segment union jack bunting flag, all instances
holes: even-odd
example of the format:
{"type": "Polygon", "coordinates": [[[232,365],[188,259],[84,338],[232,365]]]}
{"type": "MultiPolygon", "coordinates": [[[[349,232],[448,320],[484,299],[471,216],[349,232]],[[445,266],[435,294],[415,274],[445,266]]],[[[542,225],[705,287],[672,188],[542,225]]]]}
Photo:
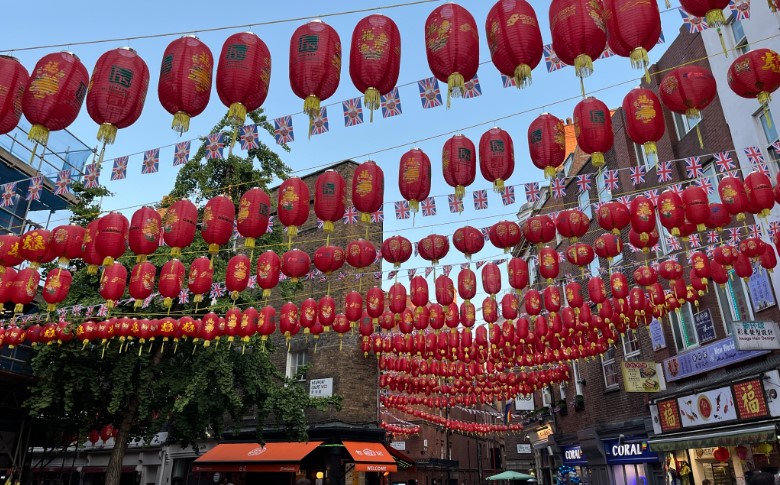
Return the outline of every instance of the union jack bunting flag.
{"type": "Polygon", "coordinates": [[[777,154],[780,154],[780,141],[776,141],[771,145],[777,154]]]}
{"type": "MultiPolygon", "coordinates": [[[[380,209],[372,213],[371,213],[370,217],[371,223],[376,223],[383,222],[384,220],[384,214],[383,209],[380,208],[380,209]]],[[[379,256],[379,253],[376,254],[379,256]]]]}
{"type": "Polygon", "coordinates": [[[469,99],[477,97],[482,95],[481,86],[477,75],[475,75],[474,78],[466,82],[464,88],[463,96],[465,99],[469,99]]]}
{"type": "Polygon", "coordinates": [[[159,148],[144,151],[144,157],[142,165],[142,174],[147,174],[154,173],[158,172],[159,166],[159,148]]]}
{"type": "Polygon", "coordinates": [[[178,303],[181,304],[188,304],[190,299],[189,296],[189,290],[186,288],[184,288],[180,290],[178,297],[178,303]]]}
{"type": "Polygon", "coordinates": [[[394,207],[397,220],[409,219],[411,214],[410,215],[410,210],[408,201],[404,200],[400,201],[394,203],[394,207]]]}
{"type": "Polygon", "coordinates": [[[680,243],[677,238],[673,236],[669,236],[668,238],[667,236],[667,245],[672,251],[676,251],[681,249],[681,247],[680,243]]]}
{"type": "Polygon", "coordinates": [[[294,142],[294,133],[291,114],[274,120],[274,124],[275,128],[274,133],[274,137],[277,144],[286,144],[294,142]]]}
{"type": "Polygon", "coordinates": [[[84,188],[95,188],[99,186],[99,181],[100,169],[96,163],[92,163],[85,166],[84,182],[84,188]]]}
{"type": "Polygon", "coordinates": [[[660,161],[656,166],[656,170],[659,183],[668,182],[672,180],[672,176],[671,161],[660,161]]]}
{"type": "Polygon", "coordinates": [[[70,185],[72,182],[71,173],[71,169],[66,169],[58,172],[57,180],[55,183],[56,187],[57,187],[54,193],[56,195],[64,195],[70,193],[70,185]]]}
{"type": "Polygon", "coordinates": [[[431,267],[426,267],[425,270],[425,275],[426,279],[433,271],[433,268],[431,267]]]}
{"type": "Polygon", "coordinates": [[[699,234],[695,233],[688,235],[688,237],[689,241],[688,241],[691,248],[697,248],[701,247],[700,238],[699,234]]]}
{"type": "Polygon", "coordinates": [[[758,147],[754,146],[746,147],[745,146],[744,151],[746,156],[751,164],[751,167],[755,170],[768,175],[768,167],[765,162],[763,155],[758,147]]]}
{"type": "Polygon", "coordinates": [[[416,275],[417,270],[416,268],[412,268],[407,270],[407,275],[410,280],[416,275]]]}
{"type": "Polygon", "coordinates": [[[577,177],[576,183],[578,187],[578,193],[588,192],[591,188],[592,184],[591,178],[591,174],[585,174],[579,175],[577,177]]]}
{"type": "Polygon", "coordinates": [[[554,198],[559,199],[565,197],[566,193],[565,180],[561,178],[555,178],[551,180],[550,187],[554,198]]]}
{"type": "Polygon", "coordinates": [[[413,245],[413,254],[416,258],[418,255],[418,242],[414,242],[413,245]]]}
{"type": "Polygon", "coordinates": [[[268,234],[272,233],[275,220],[275,216],[269,216],[269,220],[268,225],[266,232],[268,234]]]}
{"type": "Polygon", "coordinates": [[[731,156],[730,152],[721,152],[713,155],[716,168],[717,168],[720,173],[726,173],[736,168],[731,156]]]}
{"type": "Polygon", "coordinates": [[[615,56],[615,53],[607,46],[599,57],[598,59],[604,59],[615,56]]]}
{"type": "Polygon", "coordinates": [[[30,201],[34,200],[39,202],[40,198],[40,192],[43,187],[43,175],[37,175],[39,176],[32,177],[29,182],[27,194],[25,200],[30,201]]]}
{"type": "Polygon", "coordinates": [[[665,38],[663,34],[663,32],[660,32],[659,38],[657,42],[657,45],[666,43],[665,42],[665,38]]]}
{"type": "Polygon", "coordinates": [[[147,297],[143,300],[142,307],[140,308],[144,309],[148,308],[152,302],[153,298],[158,295],[156,294],[154,294],[147,297]]]}
{"type": "Polygon", "coordinates": [[[129,156],[122,156],[114,159],[114,162],[111,175],[111,180],[113,181],[122,180],[126,178],[126,174],[129,156]]]}
{"type": "Polygon", "coordinates": [[[71,311],[73,315],[79,315],[81,314],[83,310],[83,306],[81,304],[77,304],[72,307],[71,311]]]}
{"type": "Polygon", "coordinates": [[[182,142],[176,143],[173,164],[173,166],[177,166],[185,164],[188,162],[190,153],[191,145],[191,141],[187,140],[182,142]]]}
{"type": "Polygon", "coordinates": [[[345,211],[343,218],[344,224],[355,224],[358,222],[359,214],[355,207],[348,207],[345,211]]]}
{"type": "Polygon", "coordinates": [[[342,103],[345,127],[355,126],[363,123],[363,115],[362,102],[360,96],[352,99],[347,100],[342,103]]]}
{"type": "Polygon", "coordinates": [[[713,246],[706,246],[705,249],[706,254],[708,258],[712,259],[714,257],[714,253],[715,247],[713,246]]]}
{"type": "Polygon", "coordinates": [[[469,269],[469,263],[461,263],[460,265],[460,269],[463,270],[469,269]]]}
{"type": "Polygon", "coordinates": [[[323,106],[320,109],[320,113],[313,117],[310,123],[310,136],[323,134],[329,132],[329,122],[327,112],[327,108],[323,106]]]}
{"type": "Polygon", "coordinates": [[[399,271],[397,270],[392,270],[388,272],[387,279],[390,280],[394,278],[398,275],[399,271]]]}
{"type": "Polygon", "coordinates": [[[345,279],[347,275],[346,274],[344,271],[340,271],[337,276],[337,280],[339,280],[340,281],[345,279]]]}
{"type": "Polygon", "coordinates": [[[449,209],[451,213],[459,213],[463,212],[464,208],[463,200],[459,198],[454,194],[450,194],[448,197],[448,203],[449,209]]]}
{"type": "Polygon", "coordinates": [[[245,125],[241,127],[240,132],[240,146],[242,150],[248,151],[259,147],[259,142],[257,125],[251,124],[253,125],[245,125]]]}
{"type": "Polygon", "coordinates": [[[750,237],[753,238],[759,238],[762,236],[762,232],[761,228],[758,224],[755,224],[748,226],[748,232],[750,237]]]}
{"type": "Polygon", "coordinates": [[[95,308],[94,304],[89,306],[87,306],[85,313],[85,317],[89,318],[90,317],[94,314],[95,308]]]}
{"type": "Polygon", "coordinates": [[[703,174],[702,168],[701,157],[689,157],[685,159],[685,165],[686,175],[688,179],[694,179],[699,177],[703,174]]]}
{"type": "Polygon", "coordinates": [[[605,186],[610,192],[614,191],[619,190],[619,178],[617,170],[613,170],[605,169],[603,173],[603,178],[605,186]]]}
{"type": "Polygon", "coordinates": [[[688,25],[689,33],[698,33],[708,28],[708,24],[704,18],[692,16],[690,15],[682,9],[679,9],[679,12],[682,18],[685,25],[688,25]]]}
{"type": "Polygon", "coordinates": [[[627,195],[619,196],[617,200],[622,203],[627,207],[629,207],[631,202],[631,196],[627,195]]]}
{"type": "Polygon", "coordinates": [[[219,282],[216,282],[212,284],[210,291],[210,298],[214,299],[219,298],[225,296],[226,292],[226,287],[223,286],[223,283],[219,282]]]}
{"type": "Polygon", "coordinates": [[[16,188],[17,182],[11,182],[3,185],[2,199],[0,202],[0,206],[5,207],[9,207],[13,206],[17,197],[16,188]]]}
{"type": "Polygon", "coordinates": [[[398,88],[396,87],[386,94],[381,96],[381,107],[384,118],[394,117],[402,114],[401,101],[399,95],[398,88]]]}
{"type": "Polygon", "coordinates": [[[449,276],[452,270],[452,265],[445,265],[442,267],[443,273],[445,276],[449,276]]]}
{"type": "Polygon", "coordinates": [[[732,228],[727,228],[727,230],[729,234],[729,241],[733,243],[734,242],[739,240],[740,238],[740,229],[742,228],[736,227],[732,228]]]}
{"type": "Polygon", "coordinates": [[[516,82],[514,78],[514,77],[507,76],[503,74],[501,74],[501,78],[503,87],[505,88],[512,87],[516,87],[516,82]]]}
{"type": "Polygon", "coordinates": [[[697,185],[705,190],[705,191],[708,195],[712,193],[714,189],[713,184],[710,179],[710,178],[705,176],[697,180],[697,185]]]}
{"type": "Polygon", "coordinates": [[[657,205],[659,198],[659,193],[658,189],[652,189],[645,192],[644,191],[644,196],[648,198],[652,203],[654,206],[657,205]]]}
{"type": "Polygon", "coordinates": [[[641,184],[645,183],[645,178],[646,170],[644,165],[634,167],[630,167],[630,176],[632,184],[635,187],[641,184]]]}
{"type": "Polygon", "coordinates": [[[710,244],[716,244],[720,242],[720,238],[718,232],[714,230],[711,230],[706,232],[707,239],[707,243],[710,244]]]}
{"type": "Polygon", "coordinates": [[[537,181],[533,183],[527,183],[524,185],[525,189],[525,194],[527,202],[534,202],[539,200],[541,195],[540,185],[537,181]]]}
{"type": "Polygon", "coordinates": [[[507,185],[501,193],[501,196],[504,207],[505,206],[516,203],[515,191],[514,186],[507,185]]]}
{"type": "Polygon", "coordinates": [[[488,199],[487,190],[478,190],[473,192],[473,198],[474,208],[477,210],[483,210],[488,208],[488,199]]]}
{"type": "Polygon", "coordinates": [[[770,235],[774,235],[779,229],[780,231],[780,222],[774,221],[773,221],[769,223],[769,227],[770,235]]]}
{"type": "Polygon", "coordinates": [[[545,61],[548,72],[552,72],[561,69],[567,65],[559,59],[552,46],[552,44],[548,44],[544,46],[544,51],[545,61]]]}
{"type": "Polygon", "coordinates": [[[434,77],[429,78],[418,81],[418,86],[420,94],[420,97],[423,109],[430,109],[443,105],[441,94],[439,87],[438,80],[434,77]]]}
{"type": "Polygon", "coordinates": [[[682,184],[676,183],[678,184],[672,184],[669,186],[669,190],[671,190],[671,191],[679,196],[681,196],[683,191],[683,187],[682,184]]]}
{"type": "Polygon", "coordinates": [[[322,229],[324,228],[324,221],[318,218],[317,219],[317,228],[321,230],[322,229]]]}
{"type": "Polygon", "coordinates": [[[483,238],[486,242],[489,241],[489,233],[490,227],[484,227],[480,229],[480,230],[483,236],[483,238]]]}
{"type": "Polygon", "coordinates": [[[223,150],[225,146],[222,133],[217,133],[213,134],[206,135],[207,140],[206,149],[206,159],[223,159],[223,150]]]}
{"type": "Polygon", "coordinates": [[[487,262],[488,261],[477,261],[476,264],[476,269],[478,270],[482,268],[487,262]]]}
{"type": "Polygon", "coordinates": [[[428,197],[421,202],[421,208],[423,216],[434,216],[437,214],[436,205],[435,199],[432,197],[428,197]]]}
{"type": "Polygon", "coordinates": [[[750,0],[731,0],[729,3],[729,7],[731,11],[735,13],[737,20],[744,20],[750,18],[750,0]]]}

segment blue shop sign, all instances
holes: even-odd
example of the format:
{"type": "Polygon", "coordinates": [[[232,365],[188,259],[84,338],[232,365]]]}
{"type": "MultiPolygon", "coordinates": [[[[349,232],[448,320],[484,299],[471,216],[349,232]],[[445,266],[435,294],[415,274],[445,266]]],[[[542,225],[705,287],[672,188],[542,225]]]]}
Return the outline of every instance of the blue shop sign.
{"type": "Polygon", "coordinates": [[[646,440],[626,440],[620,444],[616,438],[612,440],[603,440],[603,443],[607,464],[634,464],[659,461],[658,455],[650,450],[646,440]]]}
{"type": "Polygon", "coordinates": [[[563,456],[563,464],[569,466],[579,466],[588,464],[580,446],[578,444],[573,446],[561,447],[562,452],[563,456]]]}

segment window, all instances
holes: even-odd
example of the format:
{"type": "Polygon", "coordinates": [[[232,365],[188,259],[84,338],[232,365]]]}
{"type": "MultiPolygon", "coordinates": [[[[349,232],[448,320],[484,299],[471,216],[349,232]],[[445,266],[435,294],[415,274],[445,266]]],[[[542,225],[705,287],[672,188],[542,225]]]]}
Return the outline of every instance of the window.
{"type": "Polygon", "coordinates": [[[546,406],[551,406],[552,404],[552,395],[551,390],[549,386],[545,386],[542,390],[542,403],[543,407],[546,406]]]}
{"type": "Polygon", "coordinates": [[[564,168],[563,173],[564,177],[568,177],[573,163],[574,155],[572,152],[566,159],[564,163],[564,168]]]}
{"type": "Polygon", "coordinates": [[[618,256],[613,257],[611,261],[609,263],[610,267],[614,267],[619,265],[622,263],[623,259],[623,254],[622,252],[617,255],[618,256]]]}
{"type": "Polygon", "coordinates": [[[529,273],[529,285],[532,286],[535,284],[537,277],[537,261],[536,257],[528,257],[529,273]]]}
{"type": "Polygon", "coordinates": [[[748,43],[742,22],[737,16],[735,11],[735,15],[732,16],[731,26],[731,30],[733,35],[734,41],[734,45],[737,52],[737,56],[741,55],[748,51],[750,47],[748,43]]]}
{"type": "MultiPolygon", "coordinates": [[[[293,379],[301,368],[308,364],[309,361],[306,349],[300,351],[288,352],[287,357],[286,377],[292,379],[293,379]]],[[[301,381],[305,381],[305,376],[301,376],[298,380],[301,381]]]]}
{"type": "Polygon", "coordinates": [[[659,241],[658,245],[661,253],[660,256],[664,256],[670,253],[671,249],[668,239],[671,236],[664,226],[661,225],[660,218],[659,214],[656,211],[656,229],[659,235],[659,241]]]}
{"type": "Polygon", "coordinates": [[[605,353],[601,355],[602,367],[606,389],[614,389],[619,387],[619,377],[618,368],[615,359],[615,347],[610,347],[605,353]]]}
{"type": "Polygon", "coordinates": [[[632,360],[638,358],[640,353],[639,335],[637,331],[629,328],[621,337],[622,339],[623,348],[625,360],[632,360]]]}
{"type": "Polygon", "coordinates": [[[578,195],[578,203],[580,210],[584,213],[591,219],[593,218],[593,215],[588,192],[580,192],[578,195]]]}
{"type": "Polygon", "coordinates": [[[648,483],[647,477],[648,475],[645,468],[645,464],[640,463],[638,464],[630,464],[612,465],[612,470],[614,481],[612,482],[616,485],[643,484],[648,483]]]}
{"type": "Polygon", "coordinates": [[[673,117],[677,135],[678,139],[682,139],[685,135],[695,128],[701,121],[701,112],[698,118],[689,118],[685,115],[682,115],[678,113],[673,113],[673,117]]]}
{"type": "MultiPolygon", "coordinates": [[[[780,141],[780,137],[778,135],[778,130],[771,112],[768,108],[766,110],[762,109],[759,113],[755,115],[764,135],[766,151],[772,161],[780,161],[780,153],[774,146],[780,141]]],[[[775,175],[777,169],[775,164],[769,163],[771,175],[775,175]]]]}
{"type": "Polygon", "coordinates": [[[572,363],[573,374],[575,385],[575,389],[576,395],[583,395],[583,391],[582,386],[583,384],[581,374],[579,368],[579,362],[575,359],[572,363]]]}
{"type": "MultiPolygon", "coordinates": [[[[717,299],[727,334],[731,334],[731,327],[730,323],[754,319],[750,298],[744,281],[736,276],[735,272],[732,268],[729,272],[730,278],[723,287],[717,284],[713,283],[716,289],[717,299]]],[[[763,275],[756,273],[750,278],[767,278],[765,270],[763,275]]],[[[771,288],[771,279],[765,283],[771,288]]]]}
{"type": "Polygon", "coordinates": [[[670,312],[669,316],[674,336],[675,343],[678,351],[683,351],[687,349],[697,347],[698,342],[693,321],[693,316],[690,304],[685,304],[679,312],[675,311],[670,312]]]}
{"type": "Polygon", "coordinates": [[[709,182],[711,189],[708,193],[708,199],[709,203],[720,203],[721,199],[717,188],[718,186],[718,179],[716,169],[714,162],[710,161],[710,162],[704,164],[702,170],[703,174],[700,179],[703,180],[706,178],[709,182]]]}
{"type": "Polygon", "coordinates": [[[611,190],[609,188],[606,184],[604,179],[605,171],[603,168],[602,170],[598,171],[596,175],[596,181],[598,196],[598,200],[602,203],[610,201],[612,198],[611,190]]]}
{"type": "Polygon", "coordinates": [[[652,153],[648,154],[645,150],[644,145],[636,144],[635,142],[634,147],[637,159],[637,161],[641,164],[643,163],[648,171],[654,167],[658,162],[658,157],[657,153],[652,153]]]}
{"type": "Polygon", "coordinates": [[[600,275],[600,263],[599,258],[600,257],[596,256],[589,266],[590,273],[592,277],[595,277],[600,275]]]}

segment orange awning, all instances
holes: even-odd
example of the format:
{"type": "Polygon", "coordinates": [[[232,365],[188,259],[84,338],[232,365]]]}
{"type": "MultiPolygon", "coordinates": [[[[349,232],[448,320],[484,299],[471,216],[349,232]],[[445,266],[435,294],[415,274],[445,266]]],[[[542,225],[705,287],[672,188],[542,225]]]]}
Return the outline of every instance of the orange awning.
{"type": "Polygon", "coordinates": [[[306,443],[294,442],[266,443],[264,447],[256,443],[227,443],[218,445],[197,459],[192,467],[194,472],[238,471],[257,472],[296,472],[299,468],[299,462],[321,444],[321,441],[314,441],[306,443]]]}
{"type": "Polygon", "coordinates": [[[397,471],[396,461],[382,443],[342,441],[342,442],[356,463],[355,467],[355,471],[381,472],[393,472],[397,471]]]}

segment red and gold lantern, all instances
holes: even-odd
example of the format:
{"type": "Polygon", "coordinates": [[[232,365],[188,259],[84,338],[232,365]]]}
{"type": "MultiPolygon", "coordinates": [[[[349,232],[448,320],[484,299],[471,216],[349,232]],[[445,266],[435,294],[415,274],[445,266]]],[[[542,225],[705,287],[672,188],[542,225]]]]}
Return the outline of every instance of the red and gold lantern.
{"type": "Polygon", "coordinates": [[[427,198],[430,192],[431,178],[431,165],[429,157],[419,148],[414,148],[402,155],[399,167],[399,189],[403,198],[409,202],[410,209],[414,213],[418,211],[419,203],[427,198]]]}
{"type": "MultiPolygon", "coordinates": [[[[81,226],[71,224],[55,227],[52,231],[49,243],[50,250],[58,257],[59,264],[64,267],[68,266],[70,260],[81,257],[82,253],[83,240],[86,232],[85,228],[81,226]]],[[[1,258],[0,256],[0,264],[2,264],[1,258]]]]}
{"type": "Polygon", "coordinates": [[[552,218],[548,215],[531,216],[524,224],[522,228],[523,234],[528,242],[538,245],[547,243],[551,241],[555,238],[556,228],[552,218]]]}
{"type": "Polygon", "coordinates": [[[777,52],[767,48],[759,48],[751,50],[736,58],[729,68],[727,76],[727,82],[734,93],[745,98],[755,98],[765,110],[771,98],[771,93],[780,88],[780,68],[778,64],[780,56],[777,52]]]}
{"type": "Polygon", "coordinates": [[[573,264],[580,267],[584,270],[586,266],[590,265],[594,259],[595,255],[593,247],[585,243],[578,242],[567,247],[565,255],[569,263],[573,264]]]}
{"type": "Polygon", "coordinates": [[[605,49],[607,41],[606,27],[602,14],[603,7],[601,1],[573,0],[555,0],[550,4],[549,15],[550,28],[552,35],[552,46],[558,58],[566,64],[574,67],[577,77],[584,78],[593,73],[593,60],[599,58],[605,49]]]}
{"type": "Polygon", "coordinates": [[[622,105],[626,122],[626,128],[629,138],[635,143],[643,146],[646,155],[657,154],[656,143],[662,138],[665,131],[665,125],[660,101],[653,91],[647,88],[635,87],[624,97],[622,105]]]}
{"type": "Polygon", "coordinates": [[[449,250],[449,242],[446,236],[436,234],[432,234],[420,240],[418,244],[418,254],[424,259],[431,262],[432,265],[437,265],[440,259],[445,257],[449,250]]]}
{"type": "Polygon", "coordinates": [[[563,236],[570,239],[571,242],[575,242],[586,234],[590,224],[590,220],[586,214],[579,209],[568,209],[560,212],[555,221],[557,232],[563,236]]]}
{"type": "Polygon", "coordinates": [[[97,252],[103,259],[103,266],[109,266],[118,258],[123,255],[127,248],[129,233],[129,222],[125,216],[117,212],[112,212],[100,218],[98,229],[95,238],[95,248],[97,252]]]}
{"type": "Polygon", "coordinates": [[[526,287],[529,281],[528,266],[527,262],[520,258],[513,258],[509,260],[508,267],[508,279],[510,286],[518,292],[526,287]]]}
{"type": "Polygon", "coordinates": [[[661,224],[672,236],[680,236],[682,227],[685,221],[685,213],[682,200],[678,194],[671,190],[666,190],[659,196],[657,209],[661,224]]]}
{"type": "Polygon", "coordinates": [[[3,268],[9,268],[18,265],[25,259],[20,255],[19,250],[21,239],[20,237],[12,234],[2,234],[0,237],[0,274],[2,274],[3,268]]]}
{"type": "Polygon", "coordinates": [[[555,249],[548,247],[544,247],[539,250],[538,257],[538,263],[540,275],[548,280],[548,283],[552,283],[552,280],[558,277],[559,271],[559,256],[555,249]]]}
{"type": "Polygon", "coordinates": [[[605,164],[604,153],[611,149],[614,141],[610,111],[603,102],[593,97],[586,97],[575,106],[574,115],[575,134],[578,147],[587,154],[591,154],[591,160],[594,167],[600,167],[605,164]]]}
{"type": "Polygon", "coordinates": [[[632,214],[622,202],[616,201],[611,201],[600,205],[596,213],[598,225],[606,231],[610,231],[616,234],[620,234],[620,231],[628,225],[631,220],[632,214]]]}
{"type": "Polygon", "coordinates": [[[491,262],[483,266],[481,275],[483,290],[493,297],[501,291],[501,273],[497,264],[491,262]]]}
{"type": "MultiPolygon", "coordinates": [[[[50,312],[56,310],[56,305],[62,302],[68,295],[72,281],[72,275],[70,271],[59,268],[50,270],[45,281],[43,289],[42,296],[47,305],[47,311],[50,312]]],[[[2,279],[0,279],[0,287],[3,284],[2,279]]],[[[0,303],[2,303],[2,298],[0,298],[0,303]]]]}
{"type": "Polygon", "coordinates": [[[22,235],[19,242],[18,253],[23,259],[29,261],[34,270],[40,265],[53,261],[56,256],[50,246],[51,232],[44,229],[34,229],[27,232],[22,235]]]}
{"type": "Polygon", "coordinates": [[[211,92],[213,69],[213,56],[208,46],[192,35],[186,35],[170,43],[164,51],[158,85],[158,97],[164,109],[174,116],[172,124],[172,129],[181,135],[189,129],[190,119],[202,113],[208,104],[211,92]]]}
{"type": "Polygon", "coordinates": [[[361,213],[361,221],[365,223],[370,223],[372,214],[382,209],[384,190],[384,174],[382,169],[373,161],[368,161],[361,164],[356,168],[352,178],[352,202],[356,210],[361,213]]]}
{"type": "Polygon", "coordinates": [[[227,264],[225,285],[227,290],[234,301],[238,298],[239,294],[247,288],[251,271],[251,262],[248,256],[241,254],[237,254],[230,259],[227,264]]]}
{"type": "Polygon", "coordinates": [[[304,224],[309,217],[310,197],[309,188],[303,180],[294,176],[283,181],[278,190],[278,199],[277,210],[280,223],[287,228],[289,238],[295,237],[298,232],[298,228],[304,224]]]}
{"type": "Polygon", "coordinates": [[[320,116],[320,102],[325,100],[334,94],[339,84],[342,58],[340,37],[334,28],[319,20],[315,20],[301,26],[296,29],[291,38],[289,54],[289,76],[292,89],[296,96],[304,99],[304,113],[308,115],[311,121],[315,116],[320,116]]]}
{"type": "Polygon", "coordinates": [[[334,222],[339,221],[343,218],[345,210],[345,182],[343,177],[337,172],[333,170],[327,170],[318,177],[315,184],[314,209],[316,216],[323,221],[323,230],[329,233],[333,231],[334,227],[334,222]]]}
{"type": "Polygon", "coordinates": [[[543,53],[543,42],[536,14],[532,6],[524,0],[499,0],[488,13],[485,27],[489,49],[493,63],[500,72],[506,76],[513,79],[517,87],[522,88],[531,85],[531,72],[540,63],[543,53]]]}
{"type": "Polygon", "coordinates": [[[754,171],[746,176],[744,184],[745,190],[752,212],[756,213],[759,217],[764,218],[768,217],[775,203],[774,194],[769,177],[764,173],[760,171],[754,171]]]}
{"type": "Polygon", "coordinates": [[[203,295],[210,291],[213,283],[214,270],[212,262],[206,256],[197,258],[191,263],[188,275],[187,284],[188,290],[194,295],[193,300],[196,304],[203,301],[203,295]]]}
{"type": "Polygon", "coordinates": [[[458,292],[459,296],[468,301],[476,296],[477,285],[476,276],[472,270],[467,268],[461,270],[458,275],[458,292]]]}
{"type": "MultiPolygon", "coordinates": [[[[716,82],[711,72],[707,69],[694,65],[689,65],[677,68],[666,74],[659,85],[659,91],[660,99],[669,110],[685,116],[690,120],[698,120],[701,116],[700,111],[709,105],[716,96],[716,82]]],[[[697,124],[697,132],[702,149],[703,143],[697,124]]],[[[687,0],[691,2],[700,0],[687,0]]]]}
{"type": "Polygon", "coordinates": [[[129,288],[129,295],[135,300],[134,307],[137,308],[141,307],[145,299],[151,296],[154,289],[155,283],[156,268],[153,264],[147,261],[143,261],[136,264],[132,269],[130,275],[129,288]]]}
{"type": "Polygon", "coordinates": [[[36,296],[39,287],[40,275],[35,268],[29,267],[19,271],[16,275],[11,287],[10,296],[10,300],[15,304],[14,313],[22,313],[24,310],[24,306],[30,304],[36,296]]]}
{"type": "Polygon", "coordinates": [[[726,22],[722,10],[728,7],[729,2],[726,0],[683,0],[681,3],[682,8],[689,14],[695,17],[700,17],[706,19],[707,24],[712,27],[718,27],[726,22]]]}
{"type": "Polygon", "coordinates": [[[271,70],[271,57],[267,46],[257,35],[251,32],[243,32],[231,35],[225,41],[219,58],[216,76],[216,87],[218,95],[223,104],[229,108],[228,118],[232,124],[239,126],[243,124],[247,113],[258,109],[266,99],[270,82],[271,70]]]}
{"type": "Polygon", "coordinates": [[[18,272],[13,268],[8,267],[3,273],[0,273],[0,312],[4,310],[4,303],[8,302],[12,300],[13,285],[18,272]]]}
{"type": "Polygon", "coordinates": [[[335,246],[321,246],[314,252],[313,259],[313,264],[318,270],[327,275],[339,270],[343,265],[345,261],[345,251],[341,247],[335,246]]]}
{"type": "Polygon", "coordinates": [[[463,135],[458,134],[454,136],[446,141],[443,147],[442,154],[442,166],[445,182],[450,186],[455,188],[455,198],[462,199],[465,194],[465,187],[472,184],[476,175],[476,150],[473,142],[463,135]]]}
{"type": "Polygon", "coordinates": [[[646,74],[646,82],[650,82],[649,74],[647,68],[649,61],[648,53],[657,43],[661,34],[661,27],[660,12],[657,4],[653,2],[634,3],[628,0],[603,0],[604,12],[603,16],[607,26],[607,42],[610,49],[617,55],[630,58],[632,67],[636,69],[644,69],[646,74]]]}
{"type": "Polygon", "coordinates": [[[168,261],[163,265],[158,282],[158,290],[160,294],[164,298],[163,305],[166,308],[171,308],[174,299],[179,296],[184,285],[185,271],[184,265],[177,259],[173,259],[168,261]]]}
{"type": "Polygon", "coordinates": [[[521,236],[520,229],[517,223],[510,221],[499,221],[490,227],[488,234],[491,242],[496,248],[503,249],[506,254],[514,247],[520,243],[521,236]]]}
{"type": "Polygon", "coordinates": [[[308,253],[299,249],[295,248],[284,253],[281,260],[281,272],[290,279],[294,283],[308,274],[311,265],[311,261],[308,253]]]}
{"type": "Polygon", "coordinates": [[[725,210],[732,216],[736,217],[737,222],[745,219],[744,212],[748,210],[749,206],[749,202],[743,182],[736,177],[730,176],[725,176],[720,181],[718,185],[718,192],[725,210]]]}
{"type": "Polygon", "coordinates": [[[351,42],[349,72],[353,83],[358,90],[364,94],[364,107],[370,110],[370,120],[373,121],[373,111],[379,109],[382,95],[388,94],[396,85],[399,77],[401,56],[401,39],[399,29],[393,20],[381,14],[372,14],[360,20],[353,31],[351,42]]]}
{"type": "Polygon", "coordinates": [[[115,305],[116,301],[122,297],[126,288],[127,276],[127,269],[120,263],[115,261],[108,265],[106,265],[100,278],[99,293],[106,301],[106,305],[108,309],[112,309],[115,305]]]}
{"type": "Polygon", "coordinates": [[[3,88],[0,93],[0,134],[5,134],[10,132],[18,125],[22,112],[22,101],[26,87],[29,81],[29,73],[19,61],[18,59],[3,54],[0,58],[0,84],[3,88]]]}
{"type": "Polygon", "coordinates": [[[204,209],[201,224],[201,235],[206,243],[209,245],[209,253],[213,255],[218,253],[220,246],[227,244],[231,237],[233,232],[235,217],[235,207],[231,199],[223,195],[219,195],[210,199],[207,203],[204,209]]]}
{"type": "Polygon", "coordinates": [[[614,257],[616,257],[622,253],[622,241],[621,237],[610,233],[611,234],[604,234],[596,238],[593,246],[596,254],[600,257],[606,258],[610,263],[614,257]]]}
{"type": "Polygon", "coordinates": [[[437,303],[445,307],[454,301],[455,293],[454,283],[453,283],[452,279],[445,275],[439,275],[435,281],[435,294],[437,303]]]}
{"type": "Polygon", "coordinates": [[[129,224],[128,237],[128,241],[130,250],[137,255],[137,259],[141,261],[145,260],[147,256],[153,253],[158,249],[162,232],[162,218],[158,211],[151,207],[144,206],[134,212],[129,224]]]}
{"type": "MultiPolygon", "coordinates": [[[[505,182],[513,173],[515,165],[513,140],[507,132],[499,128],[495,127],[485,132],[480,138],[479,147],[479,158],[480,170],[484,178],[493,184],[494,190],[498,192],[504,190],[505,182]]],[[[518,4],[523,0],[519,0],[518,4]]]]}
{"type": "Polygon", "coordinates": [[[249,248],[254,248],[256,240],[266,234],[268,229],[271,203],[269,195],[261,189],[257,187],[253,187],[244,193],[240,198],[236,222],[237,231],[244,239],[244,247],[249,248]]]}
{"type": "Polygon", "coordinates": [[[352,267],[360,269],[365,268],[373,264],[376,258],[376,249],[372,243],[364,239],[357,239],[348,243],[345,250],[346,260],[352,267]]]}
{"type": "Polygon", "coordinates": [[[186,199],[181,199],[168,207],[163,218],[163,237],[165,244],[171,247],[171,255],[175,257],[181,255],[181,249],[188,246],[193,242],[197,228],[198,214],[198,210],[192,202],[186,199]]]}
{"type": "Polygon", "coordinates": [[[558,169],[563,163],[566,155],[565,146],[565,136],[563,123],[560,119],[549,113],[544,113],[532,121],[528,129],[528,141],[531,160],[536,167],[543,170],[546,178],[550,179],[554,177],[558,169]]]}
{"type": "Polygon", "coordinates": [[[686,219],[697,226],[697,231],[703,231],[706,227],[706,223],[709,218],[709,203],[706,191],[702,187],[694,186],[689,186],[683,190],[682,195],[683,206],[686,219]]]}
{"type": "Polygon", "coordinates": [[[410,258],[412,253],[412,244],[408,239],[400,235],[396,235],[385,240],[382,245],[381,250],[382,258],[387,261],[393,264],[396,269],[410,258]]]}
{"type": "Polygon", "coordinates": [[[481,231],[471,226],[463,226],[465,227],[458,228],[453,235],[452,239],[454,247],[459,251],[463,253],[467,260],[471,260],[471,255],[475,254],[482,250],[484,246],[484,237],[481,231]]]}

